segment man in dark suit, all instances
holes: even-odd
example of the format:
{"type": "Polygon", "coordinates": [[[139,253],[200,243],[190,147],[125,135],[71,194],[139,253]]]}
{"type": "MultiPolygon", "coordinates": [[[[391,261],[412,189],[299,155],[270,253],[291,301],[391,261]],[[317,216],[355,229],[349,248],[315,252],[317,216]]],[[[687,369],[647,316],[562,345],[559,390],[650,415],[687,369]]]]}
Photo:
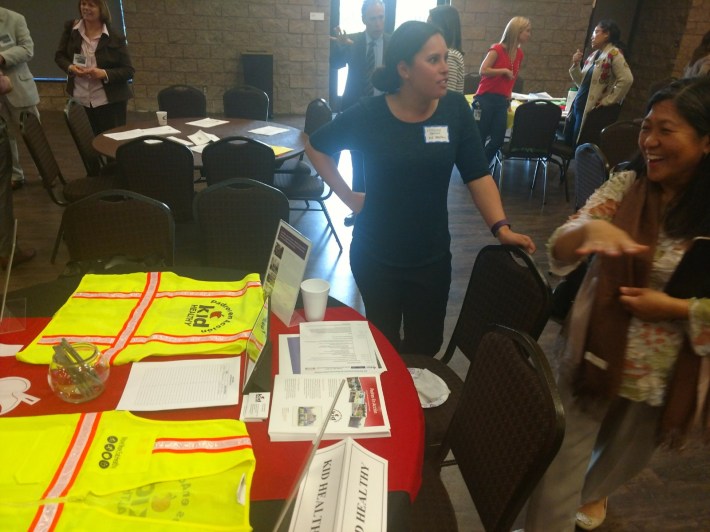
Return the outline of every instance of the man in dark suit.
{"type": "MultiPolygon", "coordinates": [[[[14,88],[10,93],[0,96],[0,116],[9,122],[19,125],[19,118],[22,111],[28,111],[39,116],[36,106],[39,102],[39,95],[32,75],[26,63],[32,59],[34,51],[34,45],[24,17],[18,13],[5,8],[0,8],[0,70],[11,79],[14,88]]],[[[24,182],[24,174],[19,162],[18,150],[14,132],[11,127],[8,132],[12,156],[12,186],[13,190],[21,187],[24,182]]]]}
{"type": "MultiPolygon", "coordinates": [[[[385,7],[382,0],[364,0],[362,7],[362,20],[365,25],[365,32],[348,35],[338,27],[334,28],[335,36],[331,37],[332,43],[330,57],[330,66],[334,69],[339,69],[348,65],[348,75],[345,89],[342,99],[341,111],[356,103],[360,98],[381,94],[372,87],[371,80],[372,71],[381,65],[385,48],[389,40],[389,35],[384,33],[385,7]]],[[[359,192],[365,192],[365,183],[362,154],[358,152],[351,152],[353,168],[353,190],[359,192]]],[[[345,226],[352,226],[354,222],[354,214],[350,214],[345,221],[345,226]]]]}

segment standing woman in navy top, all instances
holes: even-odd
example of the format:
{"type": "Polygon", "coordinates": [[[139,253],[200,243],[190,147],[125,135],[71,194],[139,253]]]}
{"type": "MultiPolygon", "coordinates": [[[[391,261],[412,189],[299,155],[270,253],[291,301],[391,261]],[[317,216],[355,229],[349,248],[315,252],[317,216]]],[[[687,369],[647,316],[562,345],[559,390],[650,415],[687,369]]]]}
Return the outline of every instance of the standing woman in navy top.
{"type": "Polygon", "coordinates": [[[67,92],[72,99],[84,106],[95,135],[126,123],[127,101],[133,96],[128,81],[134,76],[134,71],[123,34],[111,25],[111,14],[105,0],[79,0],[78,7],[81,19],[67,21],[55,57],[56,64],[67,73],[67,92]]]}
{"type": "Polygon", "coordinates": [[[447,44],[435,25],[410,20],[395,31],[385,52],[383,64],[373,75],[373,85],[386,94],[363,99],[310,136],[305,152],[320,174],[342,201],[357,214],[350,251],[351,270],[363,299],[367,317],[401,353],[436,355],[443,341],[443,332],[451,275],[450,235],[448,228],[447,193],[452,171],[455,164],[485,222],[501,243],[517,245],[532,253],[536,248],[529,237],[512,231],[505,215],[498,190],[488,170],[472,115],[463,95],[448,90],[447,44]],[[342,150],[358,150],[364,154],[366,193],[354,192],[343,179],[332,156],[342,150]]]}
{"type": "Polygon", "coordinates": [[[504,142],[505,132],[507,128],[507,115],[513,87],[517,78],[524,55],[521,46],[529,40],[531,33],[531,25],[530,20],[524,17],[514,17],[508,23],[504,31],[500,42],[492,45],[483,61],[479,70],[481,80],[473,102],[473,108],[485,154],[486,160],[490,165],[493,158],[504,142]]]}

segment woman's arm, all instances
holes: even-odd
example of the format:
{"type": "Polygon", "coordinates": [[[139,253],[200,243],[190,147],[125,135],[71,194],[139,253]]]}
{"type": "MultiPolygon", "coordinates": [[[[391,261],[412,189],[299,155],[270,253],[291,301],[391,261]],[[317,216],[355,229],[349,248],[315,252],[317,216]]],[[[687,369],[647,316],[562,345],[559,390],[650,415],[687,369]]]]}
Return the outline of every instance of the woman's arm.
{"type": "MultiPolygon", "coordinates": [[[[489,228],[501,220],[506,218],[497,186],[490,175],[485,176],[474,180],[467,183],[470,194],[475,204],[489,228]]],[[[503,244],[515,245],[523,248],[529,253],[534,253],[536,249],[535,244],[529,236],[512,231],[509,225],[503,225],[497,232],[495,236],[503,244]]]]}
{"type": "Polygon", "coordinates": [[[73,62],[73,54],[69,50],[69,41],[75,21],[66,21],[55,55],[55,63],[65,72],[70,75],[72,74],[71,69],[73,62]]]}
{"type": "Polygon", "coordinates": [[[638,254],[648,251],[648,246],[639,244],[632,239],[626,232],[604,219],[590,219],[581,223],[568,226],[556,234],[556,238],[550,249],[552,257],[556,260],[569,263],[577,262],[581,257],[596,253],[609,256],[618,256],[626,254],[638,254]]]}
{"type": "Polygon", "coordinates": [[[489,76],[489,77],[502,75],[510,79],[512,79],[514,75],[512,69],[500,68],[492,68],[498,57],[497,53],[494,49],[489,50],[480,67],[479,72],[480,76],[489,76]]]}
{"type": "Polygon", "coordinates": [[[307,140],[305,150],[306,154],[316,170],[337,196],[356,214],[362,210],[365,198],[365,194],[353,191],[345,181],[339,172],[336,164],[333,158],[326,154],[317,150],[307,140]]]}
{"type": "Polygon", "coordinates": [[[108,29],[110,33],[109,37],[110,41],[109,45],[96,54],[97,67],[105,71],[107,83],[125,83],[133,78],[135,71],[130,57],[125,39],[122,35],[115,34],[112,29],[108,29]]]}

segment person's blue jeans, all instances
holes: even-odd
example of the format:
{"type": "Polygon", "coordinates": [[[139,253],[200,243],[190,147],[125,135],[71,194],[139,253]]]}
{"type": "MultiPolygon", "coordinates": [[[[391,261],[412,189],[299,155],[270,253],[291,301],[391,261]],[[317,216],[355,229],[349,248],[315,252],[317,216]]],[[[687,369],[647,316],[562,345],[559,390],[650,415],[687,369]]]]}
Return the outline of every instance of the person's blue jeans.
{"type": "Polygon", "coordinates": [[[486,158],[490,165],[497,152],[503,144],[507,127],[507,114],[509,106],[509,101],[505,96],[489,93],[475,96],[473,104],[475,110],[476,101],[479,103],[481,110],[481,118],[477,123],[486,158]]]}

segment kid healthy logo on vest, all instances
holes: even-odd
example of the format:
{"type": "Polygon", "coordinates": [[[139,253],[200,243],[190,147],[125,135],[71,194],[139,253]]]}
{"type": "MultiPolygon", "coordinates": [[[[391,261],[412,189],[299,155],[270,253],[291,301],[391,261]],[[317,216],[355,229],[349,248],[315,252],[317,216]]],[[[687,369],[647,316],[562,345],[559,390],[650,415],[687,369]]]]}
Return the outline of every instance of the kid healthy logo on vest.
{"type": "Polygon", "coordinates": [[[233,311],[229,305],[213,298],[208,305],[202,304],[197,304],[191,305],[184,321],[184,325],[200,328],[200,333],[209,333],[221,328],[229,323],[233,320],[233,311]]]}

